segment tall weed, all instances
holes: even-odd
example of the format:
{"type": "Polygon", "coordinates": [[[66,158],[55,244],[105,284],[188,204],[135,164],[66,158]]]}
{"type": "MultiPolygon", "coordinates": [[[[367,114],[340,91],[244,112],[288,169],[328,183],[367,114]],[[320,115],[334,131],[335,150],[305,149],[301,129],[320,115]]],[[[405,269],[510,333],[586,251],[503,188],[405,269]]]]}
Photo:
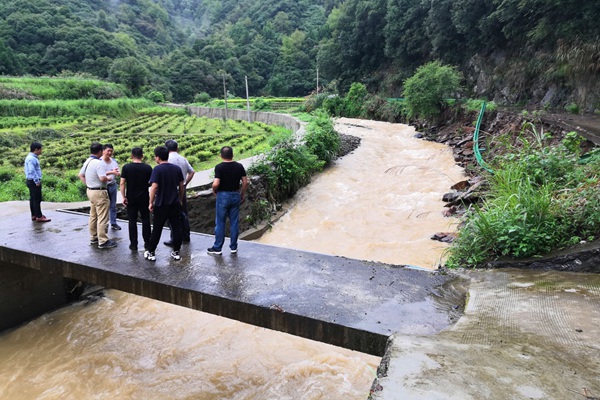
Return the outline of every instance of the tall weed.
{"type": "Polygon", "coordinates": [[[569,136],[559,145],[549,146],[543,133],[534,129],[528,135],[520,134],[512,146],[506,141],[507,150],[503,156],[498,156],[494,161],[494,174],[488,176],[490,189],[482,205],[471,208],[466,214],[465,223],[449,252],[447,265],[451,267],[464,266],[477,266],[488,260],[503,256],[526,257],[546,254],[550,251],[597,237],[600,231],[600,158],[591,157],[586,164],[580,163],[577,155],[578,147],[568,145],[575,139],[569,136]]]}

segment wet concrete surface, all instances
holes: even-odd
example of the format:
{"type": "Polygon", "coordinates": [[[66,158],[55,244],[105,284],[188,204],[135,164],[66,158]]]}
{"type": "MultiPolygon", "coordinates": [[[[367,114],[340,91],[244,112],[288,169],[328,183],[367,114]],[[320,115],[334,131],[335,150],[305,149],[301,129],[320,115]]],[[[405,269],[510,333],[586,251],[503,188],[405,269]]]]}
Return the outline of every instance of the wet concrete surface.
{"type": "MultiPolygon", "coordinates": [[[[6,202],[0,213],[0,260],[19,260],[23,252],[39,254],[28,259],[37,268],[46,267],[66,275],[89,278],[131,292],[241,320],[284,331],[295,327],[301,336],[328,341],[341,337],[352,339],[373,353],[381,351],[381,339],[391,335],[371,395],[374,400],[420,399],[600,399],[600,274],[503,268],[499,270],[457,271],[462,280],[444,279],[442,275],[310,253],[285,250],[243,241],[238,255],[208,256],[204,250],[212,243],[212,236],[195,234],[189,247],[184,248],[184,261],[180,263],[168,260],[168,247],[159,246],[157,264],[149,264],[140,253],[128,251],[126,231],[109,232],[119,243],[119,247],[102,251],[87,244],[87,216],[47,211],[53,222],[41,225],[27,220],[28,213],[9,215],[6,202]],[[189,288],[201,288],[207,292],[199,298],[189,294],[189,288]],[[467,284],[468,301],[462,316],[460,303],[467,284]],[[81,266],[85,259],[96,267],[81,266]],[[251,308],[243,305],[253,301],[251,308]],[[405,281],[407,286],[395,285],[405,281]]],[[[27,202],[14,202],[9,208],[27,210],[27,202]]]]}
{"type": "Polygon", "coordinates": [[[464,277],[470,280],[469,299],[464,316],[454,325],[437,335],[395,335],[391,338],[388,350],[379,372],[381,376],[375,383],[372,398],[377,400],[408,399],[600,399],[600,275],[584,273],[504,269],[463,272],[464,277]]]}
{"type": "Polygon", "coordinates": [[[543,114],[541,117],[542,121],[547,123],[556,124],[569,131],[576,131],[587,139],[600,146],[600,116],[593,114],[576,115],[574,114],[543,114]]]}
{"type": "MultiPolygon", "coordinates": [[[[212,245],[214,236],[194,233],[190,243],[182,248],[182,261],[174,261],[169,258],[170,248],[160,244],[156,252],[157,262],[144,260],[142,250],[130,251],[126,222],[122,222],[123,231],[109,231],[109,237],[118,243],[118,248],[100,249],[89,244],[88,216],[70,212],[44,211],[52,222],[43,224],[32,222],[28,212],[0,218],[0,261],[28,267],[219,315],[248,323],[379,356],[383,355],[388,337],[392,334],[434,334],[448,327],[460,317],[465,293],[464,280],[455,276],[283,248],[241,241],[238,254],[230,254],[226,243],[221,256],[207,254],[206,249],[212,245]]],[[[165,230],[163,240],[169,237],[165,230]]]]}

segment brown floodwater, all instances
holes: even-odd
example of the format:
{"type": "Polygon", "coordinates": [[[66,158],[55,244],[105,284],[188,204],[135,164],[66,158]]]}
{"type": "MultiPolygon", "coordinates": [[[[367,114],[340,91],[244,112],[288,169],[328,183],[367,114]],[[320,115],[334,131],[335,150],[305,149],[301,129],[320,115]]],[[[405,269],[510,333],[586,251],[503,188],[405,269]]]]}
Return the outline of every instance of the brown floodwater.
{"type": "MultiPolygon", "coordinates": [[[[106,290],[106,296],[90,304],[76,303],[39,318],[17,329],[0,333],[0,399],[6,399],[329,399],[366,399],[380,358],[264,329],[184,308],[113,290],[106,290]]],[[[443,258],[444,245],[428,239],[434,232],[453,230],[455,220],[440,217],[444,207],[440,197],[455,182],[462,179],[462,170],[455,166],[450,150],[440,145],[413,138],[414,129],[403,125],[344,119],[337,122],[339,131],[361,137],[362,145],[351,154],[338,161],[334,167],[315,178],[310,186],[300,191],[289,213],[260,242],[362,259],[432,268],[443,258]]]]}
{"type": "Polygon", "coordinates": [[[455,165],[452,151],[447,146],[414,138],[416,133],[413,127],[382,122],[346,119],[339,119],[336,125],[337,132],[361,137],[361,145],[353,153],[337,161],[335,166],[314,178],[310,185],[300,190],[291,203],[291,210],[258,241],[262,243],[386,263],[408,265],[431,269],[438,267],[448,245],[429,239],[437,232],[447,232],[456,230],[457,219],[443,217],[444,205],[441,199],[453,184],[465,178],[463,169],[455,165]]]}

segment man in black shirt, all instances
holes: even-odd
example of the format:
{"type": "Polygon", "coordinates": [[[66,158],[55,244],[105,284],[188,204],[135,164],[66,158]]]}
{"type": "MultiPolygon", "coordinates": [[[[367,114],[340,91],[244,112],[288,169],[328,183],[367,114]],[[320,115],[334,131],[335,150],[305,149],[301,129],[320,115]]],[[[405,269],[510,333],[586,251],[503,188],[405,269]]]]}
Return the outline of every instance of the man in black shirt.
{"type": "Polygon", "coordinates": [[[216,205],[215,232],[215,241],[213,246],[207,250],[209,254],[222,254],[222,247],[224,243],[226,218],[228,217],[230,222],[230,245],[231,253],[237,253],[238,248],[239,222],[239,210],[240,204],[244,201],[247,184],[247,179],[246,172],[243,165],[233,160],[233,149],[227,145],[221,148],[220,154],[223,161],[215,167],[215,178],[212,185],[213,192],[217,195],[216,205]]]}
{"type": "Polygon", "coordinates": [[[131,156],[132,162],[123,166],[120,182],[120,189],[123,202],[127,209],[130,246],[130,250],[137,250],[138,242],[138,238],[137,219],[139,214],[142,224],[142,236],[145,250],[150,242],[151,231],[150,222],[150,216],[148,207],[149,201],[149,182],[152,172],[152,168],[147,164],[143,163],[143,150],[139,147],[134,147],[131,152],[131,156]]]}
{"type": "Polygon", "coordinates": [[[185,193],[185,189],[183,183],[184,179],[181,169],[177,166],[168,162],[169,152],[165,146],[158,146],[154,151],[155,159],[158,164],[153,170],[149,181],[151,185],[150,189],[149,210],[154,213],[153,222],[153,227],[150,242],[144,254],[145,258],[151,261],[156,261],[155,252],[156,248],[159,242],[164,224],[168,219],[173,233],[173,250],[170,257],[176,260],[181,260],[180,251],[182,240],[181,213],[182,200],[185,193]]]}

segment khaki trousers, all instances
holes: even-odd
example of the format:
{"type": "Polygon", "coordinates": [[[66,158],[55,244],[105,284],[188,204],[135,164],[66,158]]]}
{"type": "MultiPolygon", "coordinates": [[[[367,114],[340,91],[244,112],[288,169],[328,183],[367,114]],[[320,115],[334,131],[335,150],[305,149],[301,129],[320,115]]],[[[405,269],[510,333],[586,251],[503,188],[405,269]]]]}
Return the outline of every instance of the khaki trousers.
{"type": "Polygon", "coordinates": [[[103,244],[108,240],[107,231],[107,227],[109,219],[109,210],[110,202],[107,190],[93,190],[87,189],[87,195],[90,202],[89,231],[91,240],[93,241],[97,239],[99,244],[103,244]]]}

